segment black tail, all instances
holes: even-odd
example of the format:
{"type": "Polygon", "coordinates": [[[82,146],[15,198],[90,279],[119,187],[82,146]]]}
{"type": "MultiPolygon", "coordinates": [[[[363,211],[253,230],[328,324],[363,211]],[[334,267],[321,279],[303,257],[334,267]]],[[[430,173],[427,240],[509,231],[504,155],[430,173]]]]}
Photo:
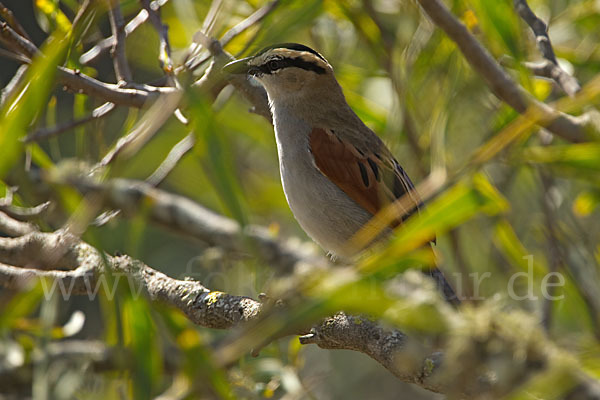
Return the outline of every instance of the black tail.
{"type": "Polygon", "coordinates": [[[435,266],[422,272],[434,279],[438,288],[443,295],[446,301],[453,306],[457,306],[462,303],[453,288],[447,280],[441,270],[436,266],[435,266]]]}
{"type": "Polygon", "coordinates": [[[461,304],[461,301],[441,270],[438,267],[437,258],[434,251],[435,239],[433,241],[428,243],[428,244],[433,256],[435,264],[429,268],[422,270],[424,274],[432,278],[435,282],[438,289],[441,293],[446,301],[453,306],[457,306],[461,304]]]}

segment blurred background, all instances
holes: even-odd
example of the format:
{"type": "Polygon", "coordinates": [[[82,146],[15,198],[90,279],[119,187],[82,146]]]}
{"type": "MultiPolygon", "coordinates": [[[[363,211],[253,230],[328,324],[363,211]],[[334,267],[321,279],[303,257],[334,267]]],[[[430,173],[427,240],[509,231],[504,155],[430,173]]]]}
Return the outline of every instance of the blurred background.
{"type": "MultiPolygon", "coordinates": [[[[214,368],[210,349],[228,338],[228,332],[196,327],[175,310],[118,292],[114,301],[102,294],[90,301],[87,297],[47,298],[38,284],[27,291],[0,290],[0,391],[2,398],[156,398],[195,398],[434,399],[442,397],[401,382],[377,363],[359,352],[302,347],[294,336],[274,341],[255,358],[247,354],[226,369],[214,368]],[[104,368],[91,361],[47,357],[49,345],[66,340],[89,340],[128,349],[132,362],[121,369],[104,368]]],[[[474,72],[453,42],[426,17],[414,0],[280,0],[265,18],[231,40],[224,49],[237,57],[250,55],[267,45],[283,42],[301,42],[319,51],[330,62],[351,106],[369,127],[382,137],[415,183],[423,181],[432,170],[443,171],[457,181],[477,149],[514,122],[518,114],[494,96],[481,77],[474,72]]],[[[473,304],[496,301],[550,320],[547,325],[548,336],[573,353],[589,374],[600,374],[598,351],[600,298],[598,294],[600,167],[596,143],[578,152],[544,153],[544,146],[570,146],[546,133],[534,131],[477,168],[510,206],[492,216],[483,209],[437,236],[436,250],[448,277],[473,304]],[[517,300],[507,297],[507,286],[513,273],[527,271],[532,259],[535,299],[517,300]],[[550,271],[561,271],[567,283],[554,294],[563,298],[548,305],[541,295],[541,279],[550,271]],[[477,286],[472,283],[488,270],[492,274],[477,286]]],[[[158,186],[164,190],[182,195],[243,224],[267,226],[274,236],[310,241],[293,219],[281,187],[273,128],[267,120],[248,111],[251,105],[228,85],[214,98],[196,98],[184,113],[204,110],[194,129],[195,143],[158,186]]],[[[106,223],[87,226],[82,238],[110,254],[127,254],[174,278],[193,277],[211,289],[256,298],[276,273],[261,260],[241,259],[148,222],[142,209],[134,218],[112,218],[106,223]]],[[[15,163],[0,179],[0,196],[9,187],[18,186],[16,202],[29,207],[52,199],[53,210],[40,224],[45,231],[59,229],[72,217],[83,197],[70,185],[42,183],[36,177],[43,170],[85,170],[98,163],[147,111],[119,106],[106,117],[19,148],[15,163]],[[40,154],[44,154],[51,167],[39,165],[40,154]]],[[[454,0],[445,3],[496,59],[503,59],[511,76],[536,98],[547,103],[566,96],[551,80],[534,77],[522,63],[541,59],[529,27],[518,17],[510,0],[454,0]]],[[[600,72],[600,4],[594,0],[531,0],[530,7],[549,24],[549,34],[561,66],[584,86],[600,72]]],[[[268,2],[257,0],[172,0],[155,2],[168,29],[174,66],[181,65],[198,30],[216,39],[268,2]]],[[[36,45],[41,46],[54,31],[68,29],[81,5],[77,0],[3,0],[36,45]]],[[[108,176],[146,180],[191,129],[172,116],[136,154],[114,163],[108,176]]],[[[104,101],[55,86],[32,113],[28,134],[85,116],[104,101]]],[[[159,62],[160,37],[148,21],[126,36],[126,52],[134,82],[155,84],[165,77],[159,62]]],[[[108,50],[84,65],[80,57],[112,33],[107,15],[100,11],[90,28],[63,64],[107,83],[117,82],[108,50]]],[[[0,87],[8,86],[20,64],[4,57],[0,61],[0,87]]],[[[141,11],[139,1],[127,0],[120,3],[126,23],[141,11]]],[[[516,293],[527,295],[528,283],[519,280],[516,293]]],[[[595,104],[585,104],[574,111],[579,114],[595,104]]],[[[194,74],[199,77],[209,63],[202,64],[194,74]]]]}

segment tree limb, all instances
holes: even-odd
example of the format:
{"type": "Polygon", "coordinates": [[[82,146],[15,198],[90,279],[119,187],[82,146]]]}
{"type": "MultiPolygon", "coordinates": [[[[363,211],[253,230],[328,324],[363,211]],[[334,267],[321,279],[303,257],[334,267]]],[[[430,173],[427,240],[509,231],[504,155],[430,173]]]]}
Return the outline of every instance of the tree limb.
{"type": "Polygon", "coordinates": [[[522,88],[515,83],[512,79],[499,65],[496,61],[468,30],[447,8],[440,0],[419,0],[419,3],[436,25],[440,27],[457,45],[469,63],[486,81],[495,94],[519,113],[524,114],[529,108],[533,108],[540,112],[543,117],[542,124],[551,132],[570,142],[582,142],[587,140],[586,125],[587,118],[575,117],[556,111],[549,106],[533,98],[522,88]]]}
{"type": "MultiPolygon", "coordinates": [[[[431,391],[447,393],[456,397],[473,399],[496,398],[506,394],[535,374],[551,369],[552,363],[565,362],[557,350],[534,334],[518,339],[521,343],[510,343],[515,337],[510,321],[512,317],[488,313],[487,318],[471,312],[464,317],[457,313],[455,317],[460,319],[459,327],[469,322],[469,317],[478,321],[479,330],[462,332],[449,357],[439,351],[433,351],[421,340],[362,316],[352,316],[340,313],[321,321],[299,340],[304,344],[315,344],[326,349],[345,349],[362,352],[378,362],[401,380],[416,384],[431,391]],[[483,376],[490,358],[494,365],[508,363],[514,366],[510,374],[499,380],[483,376]],[[527,362],[516,362],[513,352],[526,350],[527,362]],[[456,362],[463,362],[463,369],[448,368],[456,362]],[[480,328],[489,323],[489,332],[480,328]]],[[[258,327],[262,318],[274,308],[251,298],[210,290],[197,281],[174,279],[128,256],[112,256],[102,253],[67,232],[60,231],[53,233],[33,232],[17,238],[3,238],[0,242],[0,285],[9,288],[20,288],[33,279],[55,280],[49,290],[60,290],[63,296],[96,294],[104,273],[110,272],[115,283],[124,277],[134,295],[142,290],[150,299],[163,302],[182,311],[191,322],[204,327],[219,329],[258,327]],[[69,266],[66,270],[53,269],[46,265],[50,259],[56,267],[69,266]]],[[[571,399],[598,399],[598,383],[574,369],[569,375],[573,382],[572,387],[565,387],[571,399]]],[[[48,292],[48,280],[43,289],[48,292]]],[[[517,320],[521,330],[523,321],[517,320]]]]}
{"type": "Polygon", "coordinates": [[[199,204],[185,197],[163,191],[143,182],[123,179],[115,179],[105,183],[100,183],[80,178],[74,178],[68,181],[85,194],[96,194],[101,196],[108,207],[121,210],[127,215],[134,215],[142,207],[150,220],[186,236],[237,254],[247,254],[254,251],[258,257],[271,265],[277,266],[278,271],[288,274],[298,268],[310,265],[325,268],[329,265],[325,259],[314,254],[304,247],[272,237],[266,228],[250,225],[242,229],[236,221],[210,211],[199,204]]]}

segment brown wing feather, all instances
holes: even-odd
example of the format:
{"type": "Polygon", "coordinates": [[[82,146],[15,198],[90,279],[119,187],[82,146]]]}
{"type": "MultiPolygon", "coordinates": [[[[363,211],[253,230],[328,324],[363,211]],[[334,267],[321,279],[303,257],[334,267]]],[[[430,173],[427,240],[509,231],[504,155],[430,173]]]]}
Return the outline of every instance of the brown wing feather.
{"type": "MultiPolygon", "coordinates": [[[[403,220],[418,209],[421,203],[414,189],[414,185],[395,159],[382,156],[378,153],[366,152],[347,143],[337,137],[334,132],[320,128],[314,128],[310,136],[310,146],[317,168],[351,198],[366,210],[374,215],[384,206],[408,193],[413,201],[413,208],[404,211],[403,220]]],[[[393,225],[397,225],[402,221],[396,221],[393,225]]]]}

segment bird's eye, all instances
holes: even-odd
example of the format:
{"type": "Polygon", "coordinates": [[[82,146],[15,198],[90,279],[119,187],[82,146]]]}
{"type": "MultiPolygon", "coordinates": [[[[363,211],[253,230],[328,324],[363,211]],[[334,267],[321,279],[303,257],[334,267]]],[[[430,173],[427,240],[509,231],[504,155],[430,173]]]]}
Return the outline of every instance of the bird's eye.
{"type": "Polygon", "coordinates": [[[279,60],[270,60],[267,65],[268,65],[268,68],[272,71],[274,71],[280,68],[281,66],[281,64],[279,60]]]}

